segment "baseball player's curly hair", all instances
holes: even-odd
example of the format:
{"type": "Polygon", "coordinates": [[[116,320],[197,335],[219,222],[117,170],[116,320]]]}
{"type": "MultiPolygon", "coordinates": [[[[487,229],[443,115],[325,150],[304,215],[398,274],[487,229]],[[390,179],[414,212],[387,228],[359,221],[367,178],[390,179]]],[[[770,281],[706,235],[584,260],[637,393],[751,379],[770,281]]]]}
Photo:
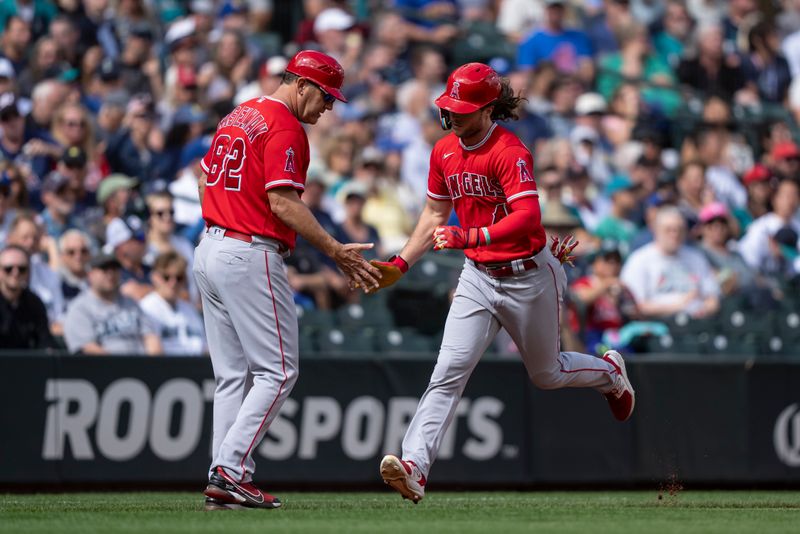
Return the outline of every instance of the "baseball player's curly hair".
{"type": "Polygon", "coordinates": [[[519,117],[517,110],[523,101],[527,101],[527,99],[521,96],[515,95],[508,78],[501,78],[501,92],[499,97],[493,103],[493,109],[491,117],[492,120],[517,120],[519,117]]]}

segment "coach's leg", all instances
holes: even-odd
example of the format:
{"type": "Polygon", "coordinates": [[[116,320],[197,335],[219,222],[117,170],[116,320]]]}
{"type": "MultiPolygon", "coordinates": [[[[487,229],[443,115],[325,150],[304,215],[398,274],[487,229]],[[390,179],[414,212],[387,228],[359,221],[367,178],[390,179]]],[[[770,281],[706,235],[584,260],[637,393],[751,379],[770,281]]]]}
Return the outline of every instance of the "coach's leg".
{"type": "Polygon", "coordinates": [[[426,477],[436,457],[443,438],[451,423],[465,386],[475,366],[497,333],[499,326],[493,315],[490,299],[494,290],[473,267],[466,265],[462,274],[446,322],[442,344],[428,387],[421,398],[416,412],[405,435],[402,446],[404,459],[413,461],[426,477]]]}
{"type": "Polygon", "coordinates": [[[229,474],[243,482],[249,482],[255,469],[253,454],[291,391],[297,378],[299,364],[298,329],[292,291],[287,280],[282,257],[276,252],[252,248],[243,252],[242,256],[248,259],[249,279],[230,283],[230,301],[226,303],[245,354],[254,381],[243,402],[236,419],[221,446],[217,461],[229,474]]]}
{"type": "Polygon", "coordinates": [[[219,242],[210,238],[202,240],[197,249],[193,271],[202,300],[204,321],[210,356],[215,378],[215,387],[213,407],[213,428],[211,458],[213,467],[222,442],[236,418],[245,395],[247,368],[247,361],[230,317],[212,284],[206,276],[206,266],[209,258],[214,258],[219,242]]]}
{"type": "Polygon", "coordinates": [[[566,387],[593,387],[605,393],[612,387],[615,367],[600,358],[580,352],[560,352],[560,313],[563,294],[566,288],[566,274],[558,261],[546,248],[535,257],[539,267],[521,276],[502,280],[502,300],[498,305],[498,315],[502,326],[506,328],[519,349],[531,381],[538,387],[544,389],[554,389],[566,387]]]}

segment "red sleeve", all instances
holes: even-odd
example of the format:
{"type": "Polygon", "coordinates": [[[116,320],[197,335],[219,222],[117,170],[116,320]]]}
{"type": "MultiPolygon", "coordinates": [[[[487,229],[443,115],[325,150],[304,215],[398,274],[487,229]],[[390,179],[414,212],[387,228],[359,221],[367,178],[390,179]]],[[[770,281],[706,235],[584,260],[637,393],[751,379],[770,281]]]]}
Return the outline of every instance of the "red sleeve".
{"type": "Polygon", "coordinates": [[[306,173],[309,161],[307,140],[303,137],[302,132],[288,129],[276,132],[266,138],[263,155],[264,161],[264,173],[265,189],[267,190],[277,187],[292,187],[302,192],[305,186],[306,173]]]}
{"type": "Polygon", "coordinates": [[[511,213],[496,223],[487,227],[486,230],[489,234],[490,244],[501,242],[517,242],[521,237],[530,235],[539,225],[541,218],[541,210],[537,199],[530,196],[522,196],[515,201],[510,203],[511,213]]]}
{"type": "Polygon", "coordinates": [[[436,145],[431,154],[429,167],[428,188],[427,194],[431,199],[442,201],[451,200],[451,195],[446,182],[445,178],[442,174],[441,168],[439,164],[441,160],[441,155],[436,145]]]}
{"type": "Polygon", "coordinates": [[[496,167],[495,174],[499,178],[508,203],[524,197],[537,197],[538,193],[533,174],[533,159],[529,150],[523,146],[512,145],[499,153],[495,162],[496,167]]]}

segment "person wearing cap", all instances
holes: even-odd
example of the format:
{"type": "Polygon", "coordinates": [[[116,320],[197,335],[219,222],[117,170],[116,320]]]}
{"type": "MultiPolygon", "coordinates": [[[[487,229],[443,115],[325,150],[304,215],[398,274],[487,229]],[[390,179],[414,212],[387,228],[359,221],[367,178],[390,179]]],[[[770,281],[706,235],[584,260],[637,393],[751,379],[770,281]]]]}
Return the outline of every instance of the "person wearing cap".
{"type": "Polygon", "coordinates": [[[332,6],[323,10],[315,17],[313,28],[315,39],[322,51],[337,59],[345,70],[349,70],[356,65],[362,50],[363,37],[354,27],[357,19],[340,7],[332,6]]]}
{"type": "Polygon", "coordinates": [[[653,227],[654,238],[653,242],[643,246],[629,255],[621,271],[621,279],[634,295],[639,310],[645,319],[661,319],[685,312],[696,319],[712,316],[719,308],[720,287],[708,261],[702,253],[686,244],[687,224],[681,212],[675,206],[664,206],[658,210],[653,227]]]}
{"type": "Polygon", "coordinates": [[[783,177],[777,185],[771,199],[772,207],[771,211],[753,221],[739,243],[739,250],[748,265],[762,273],[772,270],[776,249],[770,246],[772,240],[780,228],[787,227],[800,234],[800,219],[797,215],[800,204],[800,184],[794,180],[783,177]]]}
{"type": "Polygon", "coordinates": [[[114,219],[107,225],[105,243],[102,249],[104,253],[114,255],[121,265],[121,282],[120,293],[138,302],[153,290],[150,280],[150,266],[144,262],[147,249],[146,236],[144,224],[136,215],[114,219]]]}
{"type": "Polygon", "coordinates": [[[615,175],[605,187],[603,194],[611,200],[610,211],[598,224],[593,234],[602,241],[616,243],[623,254],[627,254],[630,250],[631,241],[638,231],[638,226],[631,218],[639,204],[637,194],[639,188],[627,175],[615,175]]]}
{"type": "Polygon", "coordinates": [[[0,249],[0,346],[4,349],[23,349],[27,350],[55,348],[56,344],[50,332],[46,310],[40,298],[29,289],[30,273],[30,259],[27,251],[16,245],[8,245],[0,249]]]}
{"type": "Polygon", "coordinates": [[[580,305],[582,312],[576,310],[582,325],[582,336],[587,349],[596,352],[605,336],[611,335],[630,321],[638,318],[638,309],[633,295],[621,280],[622,256],[618,248],[612,243],[605,243],[587,256],[591,271],[586,275],[577,279],[570,285],[571,293],[580,305]]]}
{"type": "Polygon", "coordinates": [[[700,248],[708,260],[720,286],[723,295],[751,293],[757,290],[757,272],[747,264],[739,253],[730,247],[730,241],[735,235],[734,226],[736,222],[727,206],[720,202],[711,202],[702,208],[699,213],[700,235],[700,248]]]}
{"type": "Polygon", "coordinates": [[[363,212],[369,193],[369,185],[352,179],[339,189],[337,197],[342,199],[344,207],[344,220],[339,224],[342,232],[339,239],[344,242],[366,242],[375,244],[374,248],[363,253],[365,259],[375,259],[383,256],[383,252],[378,231],[372,226],[363,221],[363,212]]]}
{"type": "Polygon", "coordinates": [[[800,275],[800,240],[799,233],[789,226],[785,226],[778,229],[769,241],[771,255],[767,263],[762,270],[766,274],[781,284],[794,283],[800,275]]]}
{"type": "Polygon", "coordinates": [[[774,174],[781,178],[796,178],[800,170],[800,149],[793,140],[776,142],[769,153],[770,168],[774,174]]]}
{"type": "Polygon", "coordinates": [[[251,82],[238,89],[234,97],[234,103],[238,105],[248,100],[264,95],[272,94],[280,84],[288,61],[284,56],[277,55],[271,57],[262,63],[258,70],[258,79],[251,82]]]}
{"type": "Polygon", "coordinates": [[[594,65],[592,59],[591,43],[583,31],[575,29],[568,29],[564,27],[566,4],[565,0],[545,0],[546,10],[544,27],[534,33],[520,44],[517,51],[517,65],[522,68],[534,68],[543,61],[552,61],[559,72],[565,74],[575,75],[586,83],[591,83],[594,77],[594,65]]]}
{"type": "Polygon", "coordinates": [[[564,241],[548,240],[534,172],[533,155],[517,136],[498,123],[514,118],[522,97],[486,63],[467,63],[455,69],[448,77],[445,91],[435,99],[442,128],[451,131],[436,143],[431,153],[426,204],[411,236],[399,254],[383,262],[374,262],[386,275],[382,288],[394,283],[430,250],[464,251],[464,266],[453,296],[436,365],[415,414],[406,431],[399,454],[388,454],[380,461],[379,472],[385,483],[415,504],[424,498],[426,484],[472,370],[503,327],[517,346],[531,383],[542,389],[591,388],[603,394],[615,419],[625,421],[633,414],[635,395],[626,373],[622,356],[611,350],[602,357],[562,350],[560,312],[567,276],[562,264],[573,260],[571,238],[564,241]],[[457,215],[459,226],[448,223],[453,210],[457,215]]]}
{"type": "Polygon", "coordinates": [[[120,293],[121,264],[113,255],[101,253],[91,258],[88,276],[89,287],[76,296],[68,307],[64,323],[65,329],[64,336],[69,352],[89,355],[157,355],[162,353],[161,342],[155,327],[136,302],[120,293]]]}
{"type": "Polygon", "coordinates": [[[95,194],[87,190],[88,172],[88,164],[86,152],[79,146],[70,146],[64,150],[62,156],[57,165],[55,171],[68,178],[68,186],[75,198],[75,204],[73,214],[79,218],[87,209],[97,206],[95,194]]]}
{"type": "Polygon", "coordinates": [[[768,213],[771,209],[771,200],[777,180],[773,173],[767,166],[760,164],[756,164],[742,176],[742,182],[747,191],[747,204],[743,207],[736,207],[731,211],[738,223],[742,233],[746,231],[751,223],[756,219],[768,213]]]}
{"type": "Polygon", "coordinates": [[[70,179],[57,171],[51,171],[45,179],[41,190],[42,198],[45,208],[40,214],[46,235],[56,240],[67,230],[76,226],[73,214],[75,203],[75,195],[70,186],[70,179]]]}
{"type": "Polygon", "coordinates": [[[325,232],[301,199],[310,159],[308,138],[302,124],[314,125],[338,101],[348,101],[341,91],[345,72],[335,59],[318,51],[304,50],[297,53],[288,64],[281,84],[273,94],[244,102],[219,122],[210,150],[200,162],[204,172],[198,182],[203,213],[208,228],[195,251],[194,271],[201,294],[209,349],[216,377],[214,400],[214,435],[205,504],[206,509],[225,509],[232,505],[256,508],[279,508],[280,500],[256,487],[252,481],[255,465],[253,454],[294,386],[298,376],[299,338],[293,292],[286,275],[284,258],[294,248],[298,234],[333,259],[352,287],[377,288],[380,271],[365,261],[360,253],[374,246],[360,243],[343,244],[325,232]],[[248,392],[244,383],[252,372],[253,384],[248,392]]]}

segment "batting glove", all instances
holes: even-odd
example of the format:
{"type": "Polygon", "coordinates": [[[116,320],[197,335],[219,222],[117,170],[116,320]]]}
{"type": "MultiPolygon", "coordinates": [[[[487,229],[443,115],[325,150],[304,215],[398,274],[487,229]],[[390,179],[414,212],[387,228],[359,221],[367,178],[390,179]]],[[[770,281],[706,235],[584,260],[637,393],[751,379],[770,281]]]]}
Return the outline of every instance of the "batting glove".
{"type": "Polygon", "coordinates": [[[433,235],[434,245],[434,250],[441,250],[445,248],[456,249],[466,249],[479,247],[489,244],[488,230],[484,227],[480,228],[470,228],[465,230],[457,226],[438,226],[434,231],[433,235]]]}
{"type": "Polygon", "coordinates": [[[574,267],[574,260],[576,259],[576,255],[571,254],[579,243],[571,233],[561,240],[556,236],[552,236],[550,249],[553,256],[557,258],[562,265],[567,264],[574,267]]]}

